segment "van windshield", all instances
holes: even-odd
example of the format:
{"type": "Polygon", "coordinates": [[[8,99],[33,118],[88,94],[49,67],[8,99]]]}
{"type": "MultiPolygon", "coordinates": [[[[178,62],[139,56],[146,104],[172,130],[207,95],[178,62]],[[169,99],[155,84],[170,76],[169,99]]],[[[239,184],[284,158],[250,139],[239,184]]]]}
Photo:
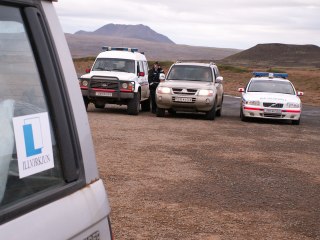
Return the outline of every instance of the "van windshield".
{"type": "Polygon", "coordinates": [[[127,59],[107,58],[98,58],[95,62],[94,67],[93,65],[92,71],[117,71],[122,72],[135,73],[135,62],[136,61],[127,59]]]}
{"type": "Polygon", "coordinates": [[[177,65],[172,67],[168,75],[168,80],[180,80],[195,81],[199,81],[212,82],[212,72],[210,67],[197,66],[189,65],[177,65]]]}

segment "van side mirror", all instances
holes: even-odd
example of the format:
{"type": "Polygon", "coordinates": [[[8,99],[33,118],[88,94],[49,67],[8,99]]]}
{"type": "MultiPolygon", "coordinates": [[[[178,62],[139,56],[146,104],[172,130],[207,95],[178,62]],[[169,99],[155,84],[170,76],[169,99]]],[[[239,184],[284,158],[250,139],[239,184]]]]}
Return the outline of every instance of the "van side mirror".
{"type": "Polygon", "coordinates": [[[89,69],[88,67],[85,71],[86,73],[90,73],[91,71],[90,67],[89,69]]]}
{"type": "Polygon", "coordinates": [[[215,82],[218,83],[222,83],[223,82],[223,78],[224,77],[221,76],[217,77],[215,82]]]}
{"type": "Polygon", "coordinates": [[[297,96],[304,96],[304,92],[298,91],[297,94],[297,96]]]}
{"type": "Polygon", "coordinates": [[[244,92],[244,88],[238,88],[238,92],[242,92],[240,93],[244,92]]]}
{"type": "Polygon", "coordinates": [[[165,79],[165,74],[164,73],[160,73],[159,75],[159,79],[160,81],[164,81],[165,79]]]}
{"type": "Polygon", "coordinates": [[[143,72],[139,72],[138,75],[140,77],[144,77],[145,75],[145,73],[143,72]]]}

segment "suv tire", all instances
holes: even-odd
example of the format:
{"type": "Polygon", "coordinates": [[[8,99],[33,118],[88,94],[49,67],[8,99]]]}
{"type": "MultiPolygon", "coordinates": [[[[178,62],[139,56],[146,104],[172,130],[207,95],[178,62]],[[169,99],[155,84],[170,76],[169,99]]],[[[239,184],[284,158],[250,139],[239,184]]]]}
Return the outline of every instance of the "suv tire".
{"type": "Polygon", "coordinates": [[[95,104],[95,108],[100,109],[104,109],[105,105],[106,104],[95,104]]]}
{"type": "Polygon", "coordinates": [[[130,115],[138,115],[140,107],[140,92],[136,92],[138,93],[135,93],[133,99],[130,99],[127,105],[127,113],[130,115]]]}
{"type": "Polygon", "coordinates": [[[157,108],[156,112],[156,116],[159,117],[164,117],[165,115],[165,109],[161,108],[157,108]]]}
{"type": "Polygon", "coordinates": [[[209,112],[206,113],[206,119],[209,120],[214,120],[216,116],[216,101],[217,101],[215,98],[215,102],[212,108],[209,112]]]}
{"type": "Polygon", "coordinates": [[[141,110],[144,111],[150,111],[150,96],[148,99],[142,102],[141,103],[141,110]]]}

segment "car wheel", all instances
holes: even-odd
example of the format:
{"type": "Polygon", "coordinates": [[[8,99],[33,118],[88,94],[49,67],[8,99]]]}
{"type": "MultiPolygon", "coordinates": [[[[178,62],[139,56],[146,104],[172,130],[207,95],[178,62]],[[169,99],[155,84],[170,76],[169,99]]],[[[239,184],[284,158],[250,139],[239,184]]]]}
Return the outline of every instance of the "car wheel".
{"type": "Polygon", "coordinates": [[[221,116],[222,110],[222,104],[220,108],[219,109],[219,110],[216,111],[216,116],[219,117],[221,116]]]}
{"type": "Polygon", "coordinates": [[[150,111],[150,98],[148,98],[148,99],[142,102],[141,103],[141,110],[144,111],[150,111]]]}
{"type": "Polygon", "coordinates": [[[85,106],[85,108],[88,112],[89,100],[87,98],[83,98],[85,106]]]}
{"type": "Polygon", "coordinates": [[[176,111],[172,109],[168,109],[168,111],[171,115],[175,115],[176,113],[176,111]]]}
{"type": "Polygon", "coordinates": [[[159,117],[164,117],[165,115],[165,109],[161,108],[157,108],[156,112],[156,116],[159,117]]]}
{"type": "Polygon", "coordinates": [[[216,99],[215,102],[212,108],[209,112],[206,113],[206,119],[209,120],[214,120],[216,116],[216,99]]]}
{"type": "Polygon", "coordinates": [[[242,108],[240,110],[240,117],[241,121],[245,121],[243,122],[247,121],[247,117],[244,116],[242,108]]]}
{"type": "Polygon", "coordinates": [[[140,106],[140,92],[136,92],[138,93],[135,93],[133,99],[130,99],[130,100],[127,105],[127,113],[130,115],[138,115],[140,106]]]}
{"type": "Polygon", "coordinates": [[[106,104],[95,104],[95,108],[100,109],[104,109],[105,105],[106,104]]]}
{"type": "Polygon", "coordinates": [[[300,119],[296,120],[292,120],[292,125],[299,125],[300,123],[300,119]]]}

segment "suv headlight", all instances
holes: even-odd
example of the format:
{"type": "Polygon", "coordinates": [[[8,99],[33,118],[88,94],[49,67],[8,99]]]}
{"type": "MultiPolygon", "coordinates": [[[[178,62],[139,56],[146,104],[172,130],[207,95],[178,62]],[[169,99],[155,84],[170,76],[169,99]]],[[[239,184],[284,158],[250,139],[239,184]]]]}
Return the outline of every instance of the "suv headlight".
{"type": "Polygon", "coordinates": [[[213,92],[214,94],[213,90],[210,90],[203,89],[199,90],[199,91],[198,95],[201,96],[213,96],[213,92]]]}
{"type": "Polygon", "coordinates": [[[257,101],[250,100],[252,101],[245,101],[246,106],[247,105],[251,105],[258,106],[260,105],[260,101],[255,100],[257,101]]]}
{"type": "Polygon", "coordinates": [[[156,91],[157,91],[157,93],[163,94],[167,94],[171,93],[171,88],[165,87],[161,87],[159,86],[156,91]]]}
{"type": "Polygon", "coordinates": [[[288,102],[287,105],[288,108],[300,108],[300,103],[292,103],[288,102]]]}
{"type": "Polygon", "coordinates": [[[87,87],[88,85],[88,81],[84,80],[83,79],[82,84],[83,86],[87,87]]]}

